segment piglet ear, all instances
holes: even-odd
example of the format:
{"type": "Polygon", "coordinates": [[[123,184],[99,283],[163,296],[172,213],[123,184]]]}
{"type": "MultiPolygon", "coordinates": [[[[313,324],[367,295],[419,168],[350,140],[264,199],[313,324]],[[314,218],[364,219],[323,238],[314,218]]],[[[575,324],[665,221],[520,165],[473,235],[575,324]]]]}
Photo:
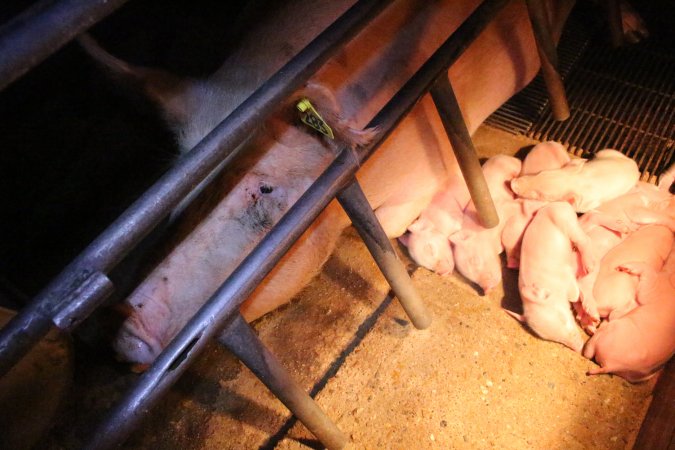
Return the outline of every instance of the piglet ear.
{"type": "Polygon", "coordinates": [[[162,70],[137,66],[128,63],[112,55],[103,49],[87,32],[77,38],[78,42],[89,56],[107,72],[114,80],[127,88],[141,92],[161,108],[166,120],[173,124],[178,124],[186,122],[189,116],[188,105],[185,94],[192,82],[174,75],[162,70]]]}

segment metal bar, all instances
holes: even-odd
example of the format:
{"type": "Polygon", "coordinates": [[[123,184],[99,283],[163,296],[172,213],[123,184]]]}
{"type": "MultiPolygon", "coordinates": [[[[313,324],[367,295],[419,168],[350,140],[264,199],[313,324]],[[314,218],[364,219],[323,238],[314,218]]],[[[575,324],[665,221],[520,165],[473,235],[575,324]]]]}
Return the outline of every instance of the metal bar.
{"type": "MultiPolygon", "coordinates": [[[[421,95],[418,93],[428,91],[436,79],[453,64],[507,3],[509,0],[484,0],[474,11],[434,53],[397,93],[395,98],[388,102],[368,126],[378,126],[385,137],[414,105],[421,95]]],[[[363,163],[378,146],[359,149],[359,158],[363,163]]]]}
{"type": "Polygon", "coordinates": [[[414,326],[419,329],[426,329],[431,323],[431,316],[413,285],[409,276],[403,264],[398,257],[356,179],[337,195],[337,199],[352,221],[354,226],[363,240],[414,326]]]}
{"type": "Polygon", "coordinates": [[[99,272],[94,272],[85,280],[80,285],[69,297],[64,300],[64,307],[59,310],[53,317],[53,321],[56,326],[63,330],[72,330],[82,322],[87,316],[93,312],[92,302],[84,302],[80,300],[93,297],[105,299],[111,294],[114,288],[112,282],[106,275],[99,272]]]}
{"type": "Polygon", "coordinates": [[[89,1],[73,0],[44,0],[35,4],[11,20],[0,29],[0,91],[62,47],[76,36],[90,27],[123,5],[127,0],[93,0],[89,1]]]}
{"type": "Polygon", "coordinates": [[[147,412],[182,374],[203,349],[209,339],[213,338],[242,303],[331,200],[351,182],[360,164],[371,155],[402,118],[405,113],[410,110],[441,72],[454,62],[509,0],[485,0],[383,108],[367,126],[378,126],[381,132],[374,141],[359,152],[356,160],[352,151],[344,148],[332,163],[242,262],[231,275],[168,345],[151,366],[93,434],[86,448],[109,448],[123,441],[147,412]]]}
{"type": "Polygon", "coordinates": [[[560,75],[557,70],[558,62],[557,53],[553,39],[550,30],[549,22],[543,1],[541,0],[526,0],[526,2],[541,64],[541,68],[546,87],[549,95],[553,117],[558,121],[566,120],[570,114],[563,83],[560,75]]]}
{"type": "Polygon", "coordinates": [[[233,318],[217,339],[222,344],[246,365],[270,390],[307,428],[327,449],[341,449],[347,444],[347,438],[326,415],[313,400],[291,377],[276,358],[264,345],[259,339],[253,330],[239,313],[235,313],[233,318]]]}
{"type": "Polygon", "coordinates": [[[602,6],[604,7],[609,30],[611,45],[616,48],[623,45],[624,38],[623,35],[621,11],[620,12],[619,0],[602,0],[602,6]]]}
{"type": "MultiPolygon", "coordinates": [[[[237,148],[275,108],[282,101],[298,88],[346,41],[352,37],[387,4],[388,0],[360,0],[237,108],[193,149],[181,158],[180,162],[164,175],[95,240],[23,310],[12,319],[0,332],[0,376],[7,372],[49,329],[54,315],[66,296],[75,288],[84,275],[93,272],[107,273],[161,221],[193,187],[211,173],[213,169],[224,161],[223,167],[236,156],[237,148]]],[[[81,301],[93,304],[92,310],[101,302],[103,298],[91,297],[81,301]]]]}
{"type": "Polygon", "coordinates": [[[498,225],[499,218],[468,130],[463,119],[461,111],[447,74],[442,74],[436,81],[430,91],[433,100],[438,111],[447,134],[471,196],[477,210],[481,224],[487,228],[492,228],[498,225]]]}

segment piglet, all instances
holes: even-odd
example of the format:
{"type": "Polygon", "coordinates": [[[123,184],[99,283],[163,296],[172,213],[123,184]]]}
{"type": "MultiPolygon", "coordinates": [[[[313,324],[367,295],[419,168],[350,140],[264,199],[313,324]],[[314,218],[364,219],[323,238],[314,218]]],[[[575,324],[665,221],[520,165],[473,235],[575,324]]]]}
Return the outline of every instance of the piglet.
{"type": "Polygon", "coordinates": [[[499,256],[504,249],[501,242],[501,235],[505,221],[513,212],[517,206],[513,203],[514,196],[507,183],[520,173],[521,161],[514,157],[503,155],[497,155],[488,159],[483,165],[483,172],[500,220],[498,225],[492,228],[485,228],[479,223],[476,209],[474,203],[470,201],[465,211],[461,230],[451,235],[449,239],[452,243],[455,268],[466,278],[480,286],[485,294],[501,282],[501,262],[499,256]]]}
{"type": "Polygon", "coordinates": [[[447,236],[437,230],[426,221],[418,220],[409,226],[408,233],[399,237],[399,241],[406,246],[411,257],[417,264],[441,275],[448,275],[452,273],[454,269],[454,261],[450,244],[447,236]]]}
{"type": "MultiPolygon", "coordinates": [[[[648,183],[639,182],[628,193],[604,203],[597,208],[584,214],[579,220],[583,230],[591,237],[593,250],[596,258],[601,261],[595,270],[579,278],[578,282],[581,292],[581,302],[575,304],[580,322],[589,334],[593,333],[601,318],[608,317],[611,313],[616,317],[635,306],[632,300],[634,292],[634,284],[625,276],[614,271],[616,265],[639,256],[633,256],[631,248],[617,255],[619,250],[611,250],[623,241],[629,233],[646,224],[656,224],[672,227],[673,220],[670,209],[674,206],[673,196],[648,183]],[[611,255],[606,259],[602,259],[611,251],[611,255]],[[598,276],[601,280],[596,287],[598,276]]],[[[649,242],[645,241],[646,247],[641,248],[639,252],[650,252],[649,242]]],[[[660,230],[663,235],[667,238],[666,230],[660,230]]],[[[631,241],[638,239],[634,236],[631,241]]],[[[642,236],[643,232],[637,235],[642,236]]]]}
{"type": "MultiPolygon", "coordinates": [[[[518,198],[514,200],[517,204],[511,216],[506,219],[502,233],[502,242],[507,258],[507,267],[517,269],[519,265],[521,242],[524,231],[538,209],[544,206],[546,202],[528,199],[518,198]]],[[[569,155],[565,149],[560,143],[553,141],[546,141],[536,145],[528,152],[523,161],[521,169],[520,176],[527,175],[534,175],[544,170],[559,169],[570,161],[569,155]]]]}
{"type": "Polygon", "coordinates": [[[578,270],[590,271],[595,263],[589,250],[590,240],[580,227],[575,213],[571,205],[563,202],[554,202],[545,206],[538,211],[525,232],[522,243],[521,260],[518,283],[524,311],[522,315],[507,311],[511,315],[521,322],[525,322],[541,338],[561,343],[578,352],[583,348],[583,341],[571,309],[571,303],[577,301],[579,294],[576,279],[578,270]],[[574,250],[576,246],[579,256],[574,250]],[[581,263],[577,262],[580,256],[581,263]]]}
{"type": "Polygon", "coordinates": [[[660,270],[663,265],[673,243],[673,232],[663,225],[647,225],[630,234],[622,241],[608,251],[600,261],[596,277],[591,287],[586,280],[581,279],[579,285],[582,290],[584,311],[597,320],[590,326],[585,328],[592,333],[600,318],[615,320],[631,311],[636,305],[637,279],[624,272],[618,271],[617,268],[631,261],[640,261],[653,270],[660,270]]]}
{"type": "Polygon", "coordinates": [[[618,320],[611,320],[602,324],[596,333],[587,343],[583,353],[585,357],[595,360],[600,365],[587,372],[591,375],[595,374],[614,373],[633,383],[649,379],[675,354],[675,252],[671,251],[668,262],[661,271],[657,271],[644,262],[640,261],[624,263],[616,269],[638,279],[637,300],[639,306],[618,320]]]}
{"type": "Polygon", "coordinates": [[[547,202],[527,199],[514,199],[508,210],[511,210],[510,216],[506,218],[502,232],[501,239],[507,258],[507,267],[514,269],[519,268],[520,262],[520,255],[522,242],[522,238],[527,227],[538,210],[547,204],[547,202]]]}
{"type": "Polygon", "coordinates": [[[538,200],[551,201],[566,201],[573,205],[576,212],[585,212],[597,207],[605,201],[612,199],[629,191],[637,182],[640,174],[636,162],[615,150],[606,149],[598,152],[592,160],[576,159],[571,161],[560,169],[545,170],[535,175],[527,175],[519,177],[511,181],[511,189],[520,197],[538,200]]]}
{"type": "Polygon", "coordinates": [[[533,147],[524,158],[520,174],[520,176],[529,175],[535,175],[544,170],[548,170],[559,169],[571,161],[568,153],[560,143],[553,141],[546,141],[538,144],[533,147]]]}
{"type": "Polygon", "coordinates": [[[418,219],[409,226],[406,234],[399,237],[399,241],[407,247],[410,255],[417,264],[442,275],[451,274],[454,269],[454,263],[451,246],[448,237],[461,228],[465,207],[471,198],[461,173],[455,173],[446,183],[443,189],[436,192],[429,205],[423,210],[418,219]]]}

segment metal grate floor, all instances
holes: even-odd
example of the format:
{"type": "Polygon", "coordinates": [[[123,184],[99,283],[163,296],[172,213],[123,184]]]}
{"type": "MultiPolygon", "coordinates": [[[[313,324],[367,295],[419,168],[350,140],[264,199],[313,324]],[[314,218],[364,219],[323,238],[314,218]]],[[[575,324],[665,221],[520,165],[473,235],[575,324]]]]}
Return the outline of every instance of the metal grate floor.
{"type": "MultiPolygon", "coordinates": [[[[553,140],[561,142],[574,154],[592,153],[604,148],[614,148],[631,157],[638,163],[643,180],[655,182],[658,176],[675,161],[675,54],[673,47],[673,32],[668,26],[660,27],[657,19],[655,24],[648,21],[652,37],[642,43],[613,49],[602,34],[604,27],[594,27],[600,33],[593,35],[587,30],[594,29],[583,22],[589,12],[575,10],[569,20],[558,47],[561,74],[565,82],[571,115],[567,121],[559,122],[552,119],[543,80],[540,75],[527,87],[498,110],[485,121],[487,125],[515,134],[521,134],[540,141],[553,140]]],[[[658,13],[659,9],[654,7],[650,12],[658,13]]]]}

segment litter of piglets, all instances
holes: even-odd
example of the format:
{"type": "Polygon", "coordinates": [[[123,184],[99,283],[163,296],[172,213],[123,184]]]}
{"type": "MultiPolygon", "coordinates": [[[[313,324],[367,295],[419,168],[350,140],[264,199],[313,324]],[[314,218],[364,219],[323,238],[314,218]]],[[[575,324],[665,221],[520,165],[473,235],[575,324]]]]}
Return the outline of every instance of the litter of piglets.
{"type": "Polygon", "coordinates": [[[455,185],[436,194],[431,203],[400,240],[417,263],[442,275],[452,273],[454,269],[486,293],[501,282],[501,254],[505,252],[507,268],[518,269],[518,289],[523,305],[523,314],[505,311],[527,325],[540,338],[561,343],[597,363],[587,374],[613,373],[631,382],[645,381],[657,373],[675,352],[675,196],[669,192],[673,181],[667,171],[656,186],[639,180],[640,174],[636,162],[614,149],[597,151],[592,159],[570,158],[562,144],[550,141],[536,144],[522,161],[512,156],[496,155],[485,161],[483,171],[500,220],[495,228],[483,228],[470,201],[459,215],[457,209],[466,191],[455,185]],[[454,208],[444,214],[441,208],[449,204],[454,208]],[[580,327],[591,337],[585,343],[580,327]]]}

